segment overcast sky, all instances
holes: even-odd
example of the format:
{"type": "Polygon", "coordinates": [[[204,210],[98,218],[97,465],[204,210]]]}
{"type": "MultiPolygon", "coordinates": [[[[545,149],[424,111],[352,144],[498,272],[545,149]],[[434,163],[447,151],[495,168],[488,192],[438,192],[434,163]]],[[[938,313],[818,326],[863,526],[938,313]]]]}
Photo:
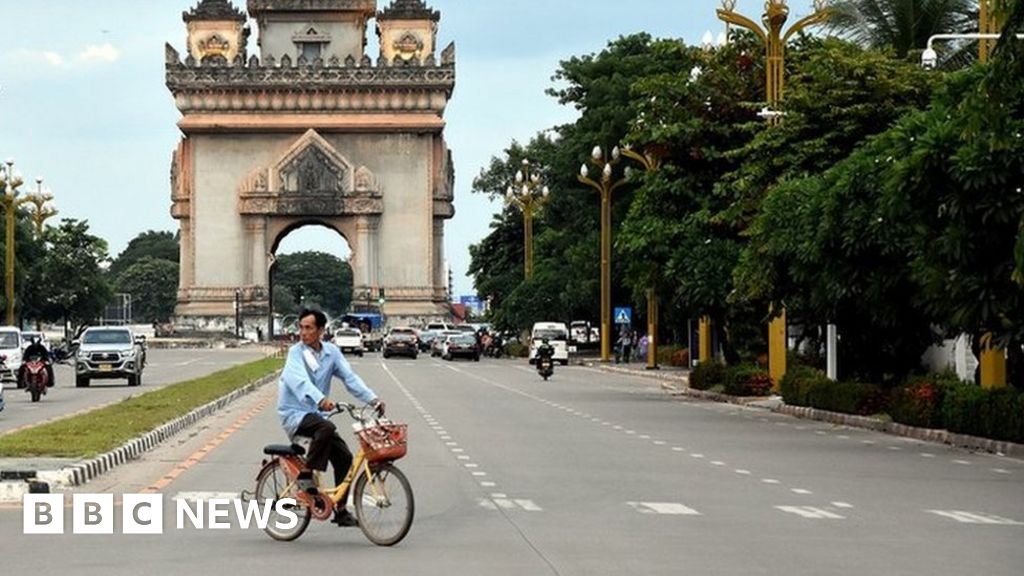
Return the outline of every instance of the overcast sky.
{"type": "MultiPolygon", "coordinates": [[[[93,233],[109,241],[111,255],[117,255],[134,236],[147,230],[177,230],[177,222],[170,217],[169,160],[180,134],[175,125],[180,117],[164,84],[164,42],[185,53],[186,30],[180,14],[196,5],[199,0],[0,0],[4,29],[0,37],[0,159],[14,158],[27,183],[23,190],[34,189],[37,175],[55,196],[60,216],[88,220],[93,233]]],[[[457,174],[455,203],[457,215],[446,227],[446,255],[453,270],[456,296],[473,293],[472,279],[464,275],[469,264],[468,247],[486,235],[491,217],[501,206],[469,191],[474,176],[513,139],[524,142],[540,130],[576,119],[575,109],[562,107],[544,92],[561,59],[600,51],[611,38],[642,31],[695,44],[708,29],[716,34],[724,29],[714,16],[719,0],[430,0],[427,4],[441,12],[439,46],[457,43],[457,85],[446,115],[448,145],[453,149],[457,174]]],[[[312,248],[341,255],[345,247],[339,236],[314,226],[293,232],[282,245],[282,253],[312,248]]],[[[763,0],[739,0],[737,10],[758,17],[764,5],[763,0]]],[[[811,0],[791,0],[792,20],[809,12],[811,0]]],[[[232,0],[244,10],[244,0],[232,0]]],[[[378,0],[378,9],[390,2],[378,0]]]]}

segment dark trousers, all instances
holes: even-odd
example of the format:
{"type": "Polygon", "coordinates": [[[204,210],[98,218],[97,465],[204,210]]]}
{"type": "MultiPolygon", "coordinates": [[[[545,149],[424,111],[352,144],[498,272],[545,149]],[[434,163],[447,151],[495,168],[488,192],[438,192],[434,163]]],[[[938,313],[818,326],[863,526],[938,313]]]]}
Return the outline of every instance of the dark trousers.
{"type": "Polygon", "coordinates": [[[296,431],[297,435],[313,438],[306,459],[308,466],[313,469],[321,471],[326,471],[328,461],[330,461],[334,472],[335,486],[341,484],[353,460],[353,456],[343,439],[338,435],[336,427],[332,422],[317,414],[312,413],[306,415],[296,431]]]}

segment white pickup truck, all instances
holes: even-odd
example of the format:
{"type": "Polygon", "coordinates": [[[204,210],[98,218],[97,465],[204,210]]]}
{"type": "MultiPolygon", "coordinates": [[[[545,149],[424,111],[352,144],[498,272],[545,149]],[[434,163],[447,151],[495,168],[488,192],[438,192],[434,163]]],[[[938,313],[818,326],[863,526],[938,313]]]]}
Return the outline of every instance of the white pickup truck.
{"type": "Polygon", "coordinates": [[[141,386],[146,357],[146,349],[144,341],[138,338],[129,328],[114,326],[102,327],[90,327],[81,335],[75,361],[77,387],[88,387],[92,379],[126,378],[129,386],[141,386]]]}
{"type": "Polygon", "coordinates": [[[362,334],[359,329],[349,327],[347,328],[341,328],[335,331],[333,338],[333,343],[344,353],[351,353],[362,358],[364,351],[362,334]]]}

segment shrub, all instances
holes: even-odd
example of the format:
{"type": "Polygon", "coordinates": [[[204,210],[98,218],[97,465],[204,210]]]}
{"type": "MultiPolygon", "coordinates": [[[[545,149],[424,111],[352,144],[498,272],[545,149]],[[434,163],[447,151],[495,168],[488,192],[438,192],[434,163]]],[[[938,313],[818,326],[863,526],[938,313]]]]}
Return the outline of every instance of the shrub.
{"type": "Polygon", "coordinates": [[[887,405],[887,396],[880,386],[866,383],[846,381],[834,381],[824,378],[816,383],[806,392],[809,405],[816,408],[838,412],[860,415],[869,415],[883,411],[887,405]]]}
{"type": "Polygon", "coordinates": [[[810,406],[808,398],[810,390],[823,381],[827,381],[825,374],[814,368],[804,365],[792,364],[778,384],[784,400],[788,404],[796,406],[810,406]]]}
{"type": "Polygon", "coordinates": [[[739,396],[764,396],[771,390],[772,384],[769,374],[759,366],[751,364],[744,364],[728,368],[724,388],[727,394],[739,396]]]}
{"type": "Polygon", "coordinates": [[[688,348],[676,345],[658,346],[657,359],[658,365],[669,366],[674,366],[685,367],[689,365],[689,357],[688,348]]]}
{"type": "Polygon", "coordinates": [[[945,426],[943,415],[943,405],[948,390],[964,384],[954,372],[936,373],[912,377],[904,384],[892,390],[889,412],[894,421],[908,425],[932,428],[941,428],[945,426]]]}
{"type": "Polygon", "coordinates": [[[513,342],[506,344],[505,351],[509,357],[527,358],[529,354],[529,349],[527,345],[517,342],[513,342]]]}
{"type": "Polygon", "coordinates": [[[942,408],[942,416],[949,431],[1001,440],[1024,442],[1024,394],[1008,388],[993,390],[986,390],[974,385],[965,383],[948,389],[942,408]]]}
{"type": "Polygon", "coordinates": [[[699,390],[707,390],[719,384],[724,384],[726,377],[726,367],[718,362],[713,361],[700,364],[693,369],[690,374],[689,383],[690,387],[699,390]]]}

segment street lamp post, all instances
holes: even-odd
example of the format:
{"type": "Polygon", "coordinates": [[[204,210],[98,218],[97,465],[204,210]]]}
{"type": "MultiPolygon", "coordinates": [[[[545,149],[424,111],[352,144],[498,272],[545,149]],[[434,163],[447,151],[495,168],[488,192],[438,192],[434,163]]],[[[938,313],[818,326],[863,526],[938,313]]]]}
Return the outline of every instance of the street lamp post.
{"type": "Polygon", "coordinates": [[[601,199],[601,362],[608,362],[611,358],[611,285],[610,273],[611,257],[611,193],[625,182],[625,178],[613,180],[613,165],[619,162],[621,153],[618,147],[613,148],[610,158],[606,158],[601,146],[595,146],[591,155],[591,162],[600,168],[600,176],[598,180],[591,179],[586,163],[582,165],[578,177],[579,181],[592,187],[600,193],[601,199]]]}
{"type": "Polygon", "coordinates": [[[514,185],[509,185],[506,191],[506,198],[508,202],[519,207],[523,214],[524,226],[524,275],[526,279],[532,278],[533,270],[533,220],[535,212],[540,206],[548,200],[550,191],[547,186],[543,185],[539,174],[535,171],[531,172],[529,160],[523,159],[521,169],[516,171],[514,185]]]}
{"type": "MultiPolygon", "coordinates": [[[[769,107],[763,113],[769,124],[774,125],[781,123],[783,115],[776,112],[782,100],[784,81],[785,45],[793,35],[810,26],[825,23],[830,13],[826,0],[814,0],[814,12],[794,23],[788,30],[784,30],[789,13],[789,8],[784,0],[766,0],[764,13],[762,17],[763,27],[746,17],[734,12],[736,0],[722,0],[722,8],[717,11],[718,17],[728,25],[737,25],[751,30],[765,44],[766,56],[766,99],[769,107]]],[[[786,371],[786,312],[784,308],[780,313],[769,325],[769,373],[776,387],[786,371]]],[[[830,346],[830,351],[834,352],[834,346],[830,346]]]]}
{"type": "Polygon", "coordinates": [[[6,214],[6,256],[5,260],[6,320],[6,325],[14,325],[14,293],[15,237],[14,233],[16,224],[15,217],[16,211],[23,204],[32,200],[27,197],[19,197],[18,187],[23,184],[23,179],[14,172],[14,159],[6,159],[6,168],[2,180],[4,187],[1,201],[6,214]]]}
{"type": "MultiPolygon", "coordinates": [[[[652,286],[646,289],[648,327],[647,369],[653,370],[660,368],[657,364],[658,305],[656,289],[652,286]]],[[[648,173],[654,171],[660,167],[662,159],[662,151],[654,147],[646,147],[642,154],[627,146],[622,149],[621,154],[640,163],[648,173]]]]}
{"type": "Polygon", "coordinates": [[[58,214],[56,207],[53,203],[53,196],[49,191],[44,192],[42,185],[43,179],[37,176],[37,192],[26,195],[26,200],[34,206],[30,213],[34,224],[37,238],[42,236],[44,224],[46,220],[58,214]]]}

